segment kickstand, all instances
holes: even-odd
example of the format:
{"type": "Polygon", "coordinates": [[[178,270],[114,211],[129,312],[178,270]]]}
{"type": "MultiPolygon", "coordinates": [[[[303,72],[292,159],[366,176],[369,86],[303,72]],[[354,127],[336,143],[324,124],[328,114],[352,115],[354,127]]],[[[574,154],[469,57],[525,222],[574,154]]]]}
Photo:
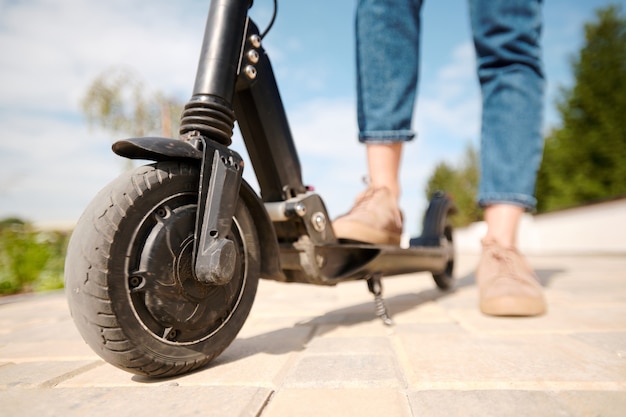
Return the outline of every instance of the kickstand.
{"type": "Polygon", "coordinates": [[[390,326],[394,325],[393,321],[389,315],[386,306],[382,297],[382,284],[381,280],[382,274],[378,273],[367,278],[367,282],[369,291],[374,295],[374,299],[376,311],[376,315],[382,320],[385,325],[390,326]]]}

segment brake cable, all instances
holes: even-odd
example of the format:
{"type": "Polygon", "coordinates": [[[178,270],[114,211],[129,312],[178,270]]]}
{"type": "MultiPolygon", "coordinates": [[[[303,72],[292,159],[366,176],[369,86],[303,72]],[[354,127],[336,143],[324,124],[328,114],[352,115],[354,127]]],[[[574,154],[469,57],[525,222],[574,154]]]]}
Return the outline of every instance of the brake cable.
{"type": "Polygon", "coordinates": [[[260,38],[263,39],[267,34],[270,30],[274,24],[277,16],[277,10],[278,6],[277,4],[278,0],[273,0],[274,6],[273,14],[271,19],[266,29],[261,33],[260,38]]]}

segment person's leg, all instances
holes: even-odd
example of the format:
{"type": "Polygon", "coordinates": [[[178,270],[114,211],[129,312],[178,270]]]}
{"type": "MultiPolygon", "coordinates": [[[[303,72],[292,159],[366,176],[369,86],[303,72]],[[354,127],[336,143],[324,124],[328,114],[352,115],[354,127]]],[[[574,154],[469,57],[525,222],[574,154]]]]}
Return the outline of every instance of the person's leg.
{"type": "Polygon", "coordinates": [[[524,212],[524,208],[519,206],[508,204],[493,204],[485,208],[484,213],[484,218],[487,225],[487,231],[484,240],[490,242],[495,242],[504,247],[511,248],[515,248],[517,240],[517,232],[521,218],[524,212]]]}
{"type": "Polygon", "coordinates": [[[356,16],[357,86],[357,105],[359,132],[359,141],[366,144],[369,183],[366,191],[358,196],[351,211],[332,222],[335,233],[338,238],[381,244],[399,244],[402,231],[402,218],[398,205],[400,193],[399,173],[403,142],[411,140],[414,136],[411,127],[418,77],[420,20],[421,0],[359,0],[356,16]]]}
{"type": "Polygon", "coordinates": [[[534,195],[536,176],[540,164],[543,147],[542,129],[544,80],[541,57],[540,37],[541,31],[541,0],[470,0],[471,19],[477,58],[477,70],[482,92],[481,177],[478,200],[482,206],[505,203],[532,209],[537,205],[534,195]]]}
{"type": "Polygon", "coordinates": [[[541,131],[544,81],[539,40],[541,29],[541,0],[470,0],[470,9],[483,101],[481,153],[481,179],[478,200],[485,209],[487,232],[483,242],[483,252],[476,274],[480,292],[480,308],[485,314],[530,316],[545,313],[546,307],[541,287],[532,269],[516,248],[517,231],[522,214],[535,206],[534,189],[543,147],[541,131]]]}
{"type": "Polygon", "coordinates": [[[411,127],[418,77],[421,0],[358,0],[355,23],[357,87],[357,116],[359,131],[359,140],[364,143],[383,143],[407,141],[414,137],[411,127]]]}
{"type": "Polygon", "coordinates": [[[366,145],[369,179],[369,186],[376,188],[383,187],[389,189],[391,195],[396,203],[399,201],[400,193],[400,189],[399,172],[403,145],[402,142],[393,142],[388,144],[374,143],[366,145]]]}

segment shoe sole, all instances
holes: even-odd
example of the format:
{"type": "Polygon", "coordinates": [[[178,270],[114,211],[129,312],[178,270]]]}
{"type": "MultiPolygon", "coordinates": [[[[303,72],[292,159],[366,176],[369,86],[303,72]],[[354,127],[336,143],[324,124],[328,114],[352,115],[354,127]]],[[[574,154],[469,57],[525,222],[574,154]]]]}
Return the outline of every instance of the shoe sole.
{"type": "Polygon", "coordinates": [[[496,316],[525,317],[538,316],[546,313],[546,305],[545,300],[533,298],[506,296],[504,297],[499,297],[487,300],[482,300],[480,303],[480,308],[481,312],[487,315],[496,316]]]}

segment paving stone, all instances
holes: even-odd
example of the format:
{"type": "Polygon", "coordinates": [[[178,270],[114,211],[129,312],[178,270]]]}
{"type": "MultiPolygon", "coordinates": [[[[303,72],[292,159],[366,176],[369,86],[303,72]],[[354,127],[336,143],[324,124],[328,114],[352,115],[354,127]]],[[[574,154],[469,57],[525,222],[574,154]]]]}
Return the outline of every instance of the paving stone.
{"type": "Polygon", "coordinates": [[[383,388],[396,388],[405,386],[404,377],[399,373],[397,364],[393,357],[384,355],[314,355],[306,356],[299,360],[287,374],[282,384],[284,388],[370,388],[374,387],[383,388]]]}
{"type": "Polygon", "coordinates": [[[550,288],[568,295],[571,302],[598,303],[622,303],[626,302],[626,287],[624,284],[624,277],[605,277],[595,285],[590,285],[590,279],[592,283],[594,279],[588,277],[577,279],[568,274],[567,276],[557,282],[553,283],[550,288]],[[585,296],[581,297],[582,293],[585,296]]]}
{"type": "Polygon", "coordinates": [[[300,315],[288,316],[270,316],[256,313],[250,315],[243,327],[237,336],[237,338],[249,338],[257,336],[300,326],[306,326],[306,322],[310,320],[309,316],[300,315]]]}
{"type": "Polygon", "coordinates": [[[97,366],[67,378],[59,383],[56,387],[63,388],[91,388],[114,387],[133,387],[144,386],[148,383],[153,384],[157,384],[165,383],[168,379],[146,379],[118,368],[101,360],[97,366]]]}
{"type": "MultiPolygon", "coordinates": [[[[307,316],[316,316],[322,314],[340,303],[341,294],[337,291],[337,287],[318,286],[292,283],[283,283],[266,280],[260,280],[259,286],[251,314],[256,315],[260,315],[269,314],[273,316],[288,316],[292,315],[307,316]],[[301,301],[305,299],[305,304],[301,301]]],[[[349,283],[346,285],[352,285],[355,283],[349,283]]]]}
{"type": "Polygon", "coordinates": [[[473,332],[500,333],[566,333],[592,331],[614,331],[621,332],[626,331],[626,304],[601,304],[597,305],[581,304],[556,305],[551,302],[548,296],[548,313],[542,317],[513,318],[490,317],[482,314],[477,309],[451,310],[450,315],[460,324],[473,332]]]}
{"type": "Polygon", "coordinates": [[[436,322],[451,322],[452,320],[445,308],[437,302],[433,301],[429,301],[415,305],[408,300],[405,304],[392,300],[387,303],[389,312],[395,324],[427,322],[425,323],[436,322]]]}
{"type": "Polygon", "coordinates": [[[221,417],[228,416],[255,417],[259,415],[271,393],[269,389],[250,387],[183,387],[172,385],[162,385],[133,388],[53,389],[14,389],[0,392],[0,402],[2,406],[2,415],[14,417],[73,417],[150,416],[176,416],[180,417],[193,416],[221,417]]]}
{"type": "Polygon", "coordinates": [[[59,320],[52,319],[48,320],[42,320],[34,323],[26,324],[21,324],[6,332],[0,333],[0,345],[27,342],[40,342],[52,340],[63,341],[80,339],[80,335],[75,326],[72,320],[69,317],[59,320]]]}
{"type": "Polygon", "coordinates": [[[341,326],[349,326],[360,323],[366,323],[376,319],[374,301],[373,303],[373,298],[363,303],[353,304],[343,307],[336,308],[329,311],[327,311],[316,316],[312,316],[310,320],[304,322],[301,324],[314,325],[327,325],[329,324],[341,326]]]}
{"type": "Polygon", "coordinates": [[[0,347],[0,361],[21,362],[50,360],[55,361],[90,360],[100,359],[82,339],[78,338],[76,340],[58,341],[52,340],[46,341],[45,344],[38,342],[29,343],[27,342],[6,344],[0,347]]]}
{"type": "Polygon", "coordinates": [[[56,361],[54,362],[32,362],[16,364],[10,364],[0,367],[0,388],[23,387],[33,387],[45,385],[55,385],[65,377],[72,374],[81,372],[94,366],[96,366],[97,362],[91,361],[81,361],[73,362],[56,361]]]}
{"type": "Polygon", "coordinates": [[[597,416],[608,417],[624,417],[626,408],[626,392],[622,391],[569,391],[556,393],[555,397],[570,411],[572,416],[581,417],[593,417],[597,416]]]}
{"type": "Polygon", "coordinates": [[[363,337],[387,337],[393,334],[395,330],[393,327],[386,326],[372,311],[372,316],[365,321],[348,323],[340,324],[342,323],[322,324],[315,326],[315,338],[340,338],[363,337]]]}
{"type": "Polygon", "coordinates": [[[228,361],[235,361],[247,357],[263,353],[271,355],[279,355],[287,353],[298,352],[304,350],[312,335],[313,329],[308,326],[297,325],[295,326],[282,328],[257,334],[249,337],[238,337],[234,341],[227,349],[222,356],[228,357],[228,361]]]}
{"type": "Polygon", "coordinates": [[[4,297],[0,297],[0,325],[4,329],[20,328],[31,323],[39,323],[71,319],[64,294],[58,291],[53,291],[48,293],[42,294],[23,295],[4,297]]]}
{"type": "Polygon", "coordinates": [[[574,417],[556,396],[550,393],[536,391],[498,390],[500,391],[417,391],[408,393],[410,405],[414,416],[444,417],[517,417],[522,416],[545,417],[574,417]]]}
{"type": "Polygon", "coordinates": [[[386,389],[286,389],[275,393],[261,416],[266,417],[318,417],[322,416],[343,417],[380,417],[384,416],[393,417],[411,417],[406,397],[401,391],[386,389]]]}
{"type": "Polygon", "coordinates": [[[423,335],[433,334],[463,333],[468,331],[462,327],[457,323],[451,320],[448,322],[433,322],[405,323],[397,324],[394,327],[396,334],[412,334],[419,338],[423,335]]]}
{"type": "Polygon", "coordinates": [[[312,341],[306,349],[306,355],[385,355],[392,356],[394,353],[393,348],[388,338],[382,337],[350,337],[332,338],[329,337],[325,338],[319,338],[312,341]]]}
{"type": "MultiPolygon", "coordinates": [[[[207,366],[189,374],[167,379],[183,386],[206,385],[251,385],[261,387],[271,387],[275,386],[275,380],[291,357],[290,353],[303,350],[305,345],[309,338],[310,329],[302,327],[294,327],[265,334],[261,334],[248,339],[242,338],[237,339],[217,358],[207,366]]],[[[110,365],[105,365],[77,376],[60,385],[64,387],[98,387],[121,386],[135,386],[147,383],[158,383],[164,379],[149,379],[126,372],[110,365]]]]}
{"type": "Polygon", "coordinates": [[[450,291],[442,292],[443,295],[437,300],[437,304],[446,311],[453,309],[464,309],[473,310],[477,309],[478,303],[478,291],[474,284],[457,287],[453,287],[450,291]]]}
{"type": "MultiPolygon", "coordinates": [[[[278,386],[286,368],[292,362],[293,358],[302,347],[304,339],[289,348],[290,343],[288,339],[284,340],[285,346],[281,348],[274,339],[270,343],[271,349],[259,350],[254,339],[244,346],[244,341],[237,341],[207,367],[189,375],[178,377],[177,382],[182,385],[251,385],[272,388],[278,386]]],[[[263,342],[256,340],[259,344],[263,342]]]]}
{"type": "Polygon", "coordinates": [[[616,356],[622,359],[626,360],[626,332],[612,332],[610,333],[602,332],[595,333],[589,333],[573,334],[570,336],[587,344],[601,349],[608,353],[616,356]]]}
{"type": "Polygon", "coordinates": [[[410,363],[409,380],[411,387],[458,387],[462,385],[503,382],[514,388],[517,384],[527,385],[537,381],[539,387],[544,382],[548,381],[557,383],[571,381],[582,383],[603,382],[623,382],[626,378],[626,364],[621,359],[569,337],[561,335],[542,334],[526,335],[480,335],[451,333],[422,335],[400,334],[400,339],[410,363]]]}

